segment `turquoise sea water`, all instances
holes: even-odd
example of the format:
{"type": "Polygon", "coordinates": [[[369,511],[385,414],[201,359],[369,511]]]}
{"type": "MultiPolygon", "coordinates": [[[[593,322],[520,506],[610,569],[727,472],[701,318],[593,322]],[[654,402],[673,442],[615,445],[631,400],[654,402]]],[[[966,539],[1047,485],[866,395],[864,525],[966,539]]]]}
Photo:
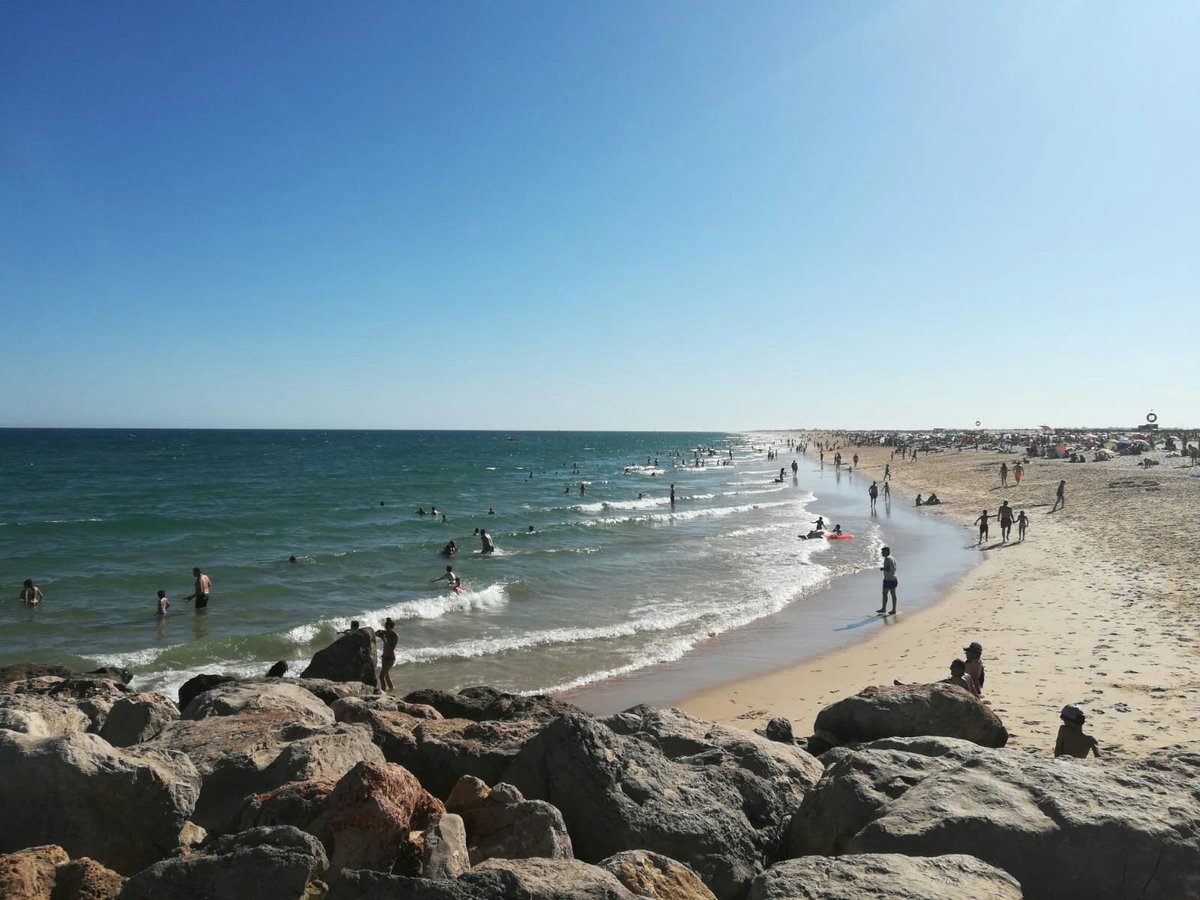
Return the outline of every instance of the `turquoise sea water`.
{"type": "Polygon", "coordinates": [[[355,617],[374,627],[389,615],[398,621],[397,688],[485,683],[522,692],[578,686],[680,657],[699,642],[800,602],[835,576],[878,565],[879,528],[865,524],[855,542],[796,541],[796,532],[814,517],[814,467],[801,457],[799,478],[772,481],[793,454],[768,462],[759,436],[716,433],[565,433],[0,430],[0,582],[7,598],[0,607],[0,664],[28,659],[88,667],[109,663],[134,668],[138,687],[169,692],[201,670],[259,674],[277,659],[288,659],[294,674],[355,617]],[[430,582],[446,568],[438,549],[452,539],[461,551],[451,562],[468,587],[460,596],[430,582]],[[192,592],[191,567],[202,567],[214,581],[210,607],[200,614],[180,599],[192,592]],[[45,604],[30,611],[14,598],[24,578],[33,578],[45,592],[45,604]],[[697,446],[733,454],[733,465],[691,466],[697,446]],[[494,556],[479,555],[476,527],[487,528],[499,548],[494,556]],[[156,590],[162,588],[174,602],[165,621],[154,616],[156,590]],[[413,512],[436,505],[448,521],[413,512]],[[672,481],[678,497],[673,510],[667,498],[672,481]]]}

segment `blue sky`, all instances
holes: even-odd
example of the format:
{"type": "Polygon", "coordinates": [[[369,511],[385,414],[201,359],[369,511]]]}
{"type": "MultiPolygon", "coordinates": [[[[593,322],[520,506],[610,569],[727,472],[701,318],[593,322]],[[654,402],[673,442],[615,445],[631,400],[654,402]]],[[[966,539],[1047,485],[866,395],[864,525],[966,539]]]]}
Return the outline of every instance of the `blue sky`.
{"type": "Polygon", "coordinates": [[[0,304],[8,335],[0,425],[104,426],[659,429],[837,426],[855,427],[1133,423],[1153,407],[1165,424],[1200,426],[1195,359],[1200,316],[1200,3],[646,3],[12,3],[0,13],[0,304]]]}

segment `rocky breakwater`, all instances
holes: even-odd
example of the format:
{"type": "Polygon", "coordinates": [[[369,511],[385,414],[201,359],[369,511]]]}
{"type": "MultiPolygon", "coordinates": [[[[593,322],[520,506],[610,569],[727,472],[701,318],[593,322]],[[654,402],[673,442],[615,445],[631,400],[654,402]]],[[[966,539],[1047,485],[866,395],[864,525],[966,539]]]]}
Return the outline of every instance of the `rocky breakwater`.
{"type": "Polygon", "coordinates": [[[181,713],[168,699],[83,683],[78,673],[36,673],[0,687],[0,727],[0,887],[6,900],[272,897],[281,900],[628,900],[740,900],[992,897],[1199,898],[1200,888],[1200,747],[1179,747],[1136,762],[1057,760],[999,748],[1003,726],[940,687],[860,693],[853,714],[823,712],[819,731],[842,744],[814,758],[777,721],[762,735],[705,722],[678,710],[639,706],[603,719],[551,698],[514,696],[486,688],[414,692],[401,699],[377,694],[349,665],[344,680],[209,678],[190,687],[181,713]],[[103,737],[121,701],[144,704],[162,714],[133,717],[121,730],[122,748],[103,737]],[[953,734],[907,736],[915,721],[953,734]]]}

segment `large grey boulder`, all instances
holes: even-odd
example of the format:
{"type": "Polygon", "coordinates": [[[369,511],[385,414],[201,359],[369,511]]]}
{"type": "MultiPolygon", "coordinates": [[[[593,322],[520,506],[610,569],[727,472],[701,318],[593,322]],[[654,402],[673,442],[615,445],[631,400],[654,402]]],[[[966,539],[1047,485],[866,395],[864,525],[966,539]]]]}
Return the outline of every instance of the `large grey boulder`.
{"type": "Polygon", "coordinates": [[[973,857],[962,855],[911,857],[894,854],[864,854],[838,857],[813,856],[778,863],[760,874],[753,882],[748,900],[923,900],[961,900],[965,898],[986,898],[990,900],[1022,900],[1021,886],[1008,874],[973,857]]]}
{"type": "MultiPolygon", "coordinates": [[[[168,748],[188,754],[200,773],[202,785],[194,816],[196,822],[211,833],[220,834],[234,827],[248,798],[296,780],[336,780],[360,762],[384,762],[383,756],[366,729],[345,725],[330,725],[316,728],[292,724],[297,711],[289,707],[269,706],[228,715],[214,714],[201,719],[184,719],[168,724],[155,739],[139,746],[168,748]]],[[[202,693],[189,704],[189,710],[208,709],[202,693]]]]}
{"type": "Polygon", "coordinates": [[[118,699],[112,706],[99,732],[102,737],[114,746],[126,747],[143,742],[157,736],[167,724],[180,718],[179,708],[164,696],[154,693],[134,693],[118,699]]]}
{"type": "Polygon", "coordinates": [[[961,742],[945,753],[946,743],[913,741],[900,750],[869,745],[835,762],[810,796],[834,790],[826,809],[854,791],[836,783],[845,777],[870,786],[861,796],[870,796],[859,812],[878,802],[871,818],[841,845],[847,853],[896,853],[915,856],[971,855],[1014,876],[1028,898],[1169,898],[1200,897],[1200,743],[1167,749],[1133,763],[1104,759],[1086,763],[1076,759],[1039,757],[1015,751],[973,748],[964,753],[961,742]],[[933,766],[923,766],[912,759],[925,748],[942,755],[933,766]],[[910,777],[887,780],[888,771],[908,771],[910,777]],[[859,765],[848,761],[864,754],[875,759],[859,765]]]}
{"type": "Polygon", "coordinates": [[[871,741],[891,737],[938,736],[963,739],[987,747],[997,748],[1006,745],[1008,734],[1001,721],[991,708],[964,689],[947,684],[936,684],[868,687],[851,697],[844,698],[822,709],[814,722],[814,736],[834,746],[871,741]]]}
{"type": "Polygon", "coordinates": [[[851,838],[868,823],[881,815],[893,800],[930,775],[957,766],[975,754],[979,747],[971,742],[942,738],[898,738],[873,743],[856,749],[835,748],[822,756],[826,769],[816,787],[808,792],[788,828],[787,855],[791,857],[814,855],[838,855],[844,853],[851,838]]]}
{"type": "Polygon", "coordinates": [[[202,673],[191,678],[184,682],[178,690],[178,706],[180,710],[185,709],[194,697],[220,685],[238,680],[233,676],[217,673],[202,673]]]}
{"type": "Polygon", "coordinates": [[[74,703],[41,694],[23,693],[19,694],[0,694],[0,729],[24,734],[34,738],[60,737],[73,732],[87,732],[91,727],[91,720],[74,703]]]}
{"type": "Polygon", "coordinates": [[[475,864],[491,858],[518,858],[539,857],[559,859],[573,859],[572,843],[561,813],[550,804],[539,800],[526,800],[514,786],[501,783],[490,789],[482,780],[463,775],[446,801],[446,809],[461,816],[466,828],[470,861],[475,864]]]}
{"type": "Polygon", "coordinates": [[[308,666],[301,673],[301,678],[323,679],[345,682],[361,682],[373,688],[378,688],[376,639],[371,628],[358,628],[342,635],[330,645],[316,653],[308,666]]]}
{"type": "Polygon", "coordinates": [[[4,683],[0,693],[16,698],[42,697],[64,706],[73,706],[89,719],[88,732],[99,733],[113,705],[119,700],[134,693],[127,685],[107,677],[96,675],[73,674],[67,677],[47,675],[4,683]]]}
{"type": "Polygon", "coordinates": [[[326,900],[533,900],[532,895],[524,889],[516,875],[505,871],[469,871],[455,879],[435,879],[394,875],[368,870],[343,869],[337,876],[332,878],[326,900]]]}
{"type": "Polygon", "coordinates": [[[647,713],[624,718],[626,731],[639,727],[633,719],[641,717],[646,729],[621,736],[602,723],[585,716],[567,715],[552,721],[520,751],[502,779],[516,786],[526,797],[545,800],[561,810],[578,858],[596,862],[628,848],[647,849],[689,864],[719,898],[740,898],[766,861],[780,857],[785,827],[821,767],[801,751],[751,735],[714,733],[711,724],[680,715],[654,717],[647,713]]]}
{"type": "Polygon", "coordinates": [[[433,817],[424,831],[422,855],[421,876],[428,879],[451,879],[456,878],[468,871],[471,865],[467,842],[465,825],[461,817],[450,812],[433,817]]]}
{"type": "Polygon", "coordinates": [[[268,711],[287,712],[287,723],[318,727],[334,724],[335,717],[327,705],[315,695],[294,683],[274,680],[269,682],[257,683],[240,681],[224,683],[195,696],[182,711],[181,716],[184,720],[194,721],[216,716],[231,716],[268,711]]]}
{"type": "Polygon", "coordinates": [[[272,900],[301,900],[312,895],[309,889],[328,866],[324,850],[315,838],[294,828],[285,826],[274,828],[257,828],[216,839],[202,849],[187,856],[163,860],[136,874],[125,883],[117,900],[162,900],[166,898],[186,898],[190,900],[226,900],[238,897],[268,897],[272,900]]]}
{"type": "Polygon", "coordinates": [[[542,858],[510,859],[489,859],[474,867],[471,874],[490,872],[502,872],[514,877],[522,898],[527,896],[532,900],[636,900],[636,896],[621,884],[613,875],[597,866],[570,859],[546,859],[542,858]]]}
{"type": "Polygon", "coordinates": [[[0,851],[10,851],[36,844],[59,844],[73,857],[90,857],[125,875],[137,871],[174,851],[199,795],[200,777],[185,754],[142,746],[133,751],[114,748],[97,735],[73,733],[54,739],[39,740],[9,732],[0,732],[0,851]]]}
{"type": "Polygon", "coordinates": [[[654,900],[716,900],[712,893],[689,867],[677,861],[653,852],[641,850],[627,850],[599,862],[599,867],[607,871],[638,897],[645,897],[654,900]]]}

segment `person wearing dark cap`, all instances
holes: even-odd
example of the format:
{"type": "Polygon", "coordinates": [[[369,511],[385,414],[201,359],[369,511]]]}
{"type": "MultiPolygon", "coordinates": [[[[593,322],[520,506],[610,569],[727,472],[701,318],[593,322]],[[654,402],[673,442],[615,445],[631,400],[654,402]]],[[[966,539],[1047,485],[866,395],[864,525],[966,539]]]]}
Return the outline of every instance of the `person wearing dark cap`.
{"type": "Polygon", "coordinates": [[[1059,729],[1054,750],[1054,757],[1066,755],[1084,759],[1091,753],[1099,757],[1098,745],[1095,737],[1083,733],[1082,729],[1086,718],[1082,710],[1074,705],[1067,705],[1062,709],[1060,716],[1063,722],[1059,729]]]}
{"type": "Polygon", "coordinates": [[[976,693],[981,695],[984,682],[985,672],[981,659],[983,647],[977,642],[973,642],[963,649],[966,657],[966,672],[971,678],[977,689],[976,693]]]}

